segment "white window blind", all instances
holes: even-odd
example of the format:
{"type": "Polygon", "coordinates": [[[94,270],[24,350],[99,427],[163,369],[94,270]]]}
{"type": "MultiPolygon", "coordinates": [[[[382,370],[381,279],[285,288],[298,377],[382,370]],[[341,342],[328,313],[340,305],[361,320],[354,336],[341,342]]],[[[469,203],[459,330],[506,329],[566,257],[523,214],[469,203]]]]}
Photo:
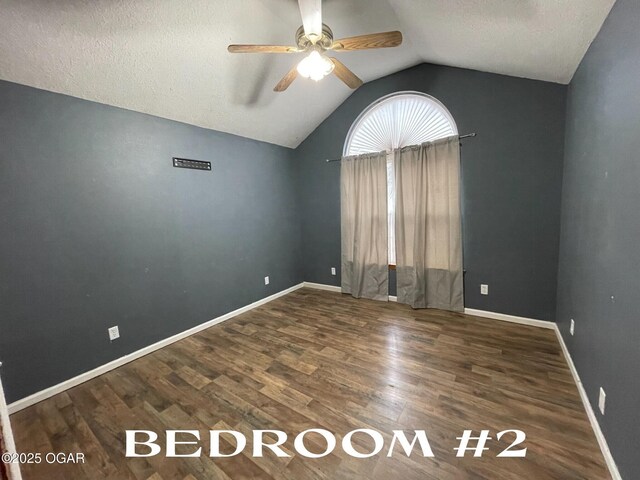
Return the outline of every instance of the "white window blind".
{"type": "Polygon", "coordinates": [[[343,152],[344,156],[383,151],[388,151],[387,162],[388,225],[389,239],[389,265],[395,265],[395,200],[393,150],[411,145],[416,145],[459,134],[453,118],[445,106],[436,99],[424,93],[407,91],[394,93],[381,98],[365,109],[356,120],[348,133],[343,152]]]}

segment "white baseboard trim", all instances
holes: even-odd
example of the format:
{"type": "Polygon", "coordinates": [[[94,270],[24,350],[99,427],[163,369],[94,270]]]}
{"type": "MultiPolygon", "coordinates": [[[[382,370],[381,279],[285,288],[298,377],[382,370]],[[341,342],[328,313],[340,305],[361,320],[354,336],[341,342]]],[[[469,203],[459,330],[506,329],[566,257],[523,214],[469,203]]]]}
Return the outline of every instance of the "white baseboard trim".
{"type": "Polygon", "coordinates": [[[554,323],[554,329],[564,355],[578,389],[581,398],[589,420],[613,480],[622,480],[621,476],[609,448],[594,411],[589,400],[574,363],[557,324],[554,323]]]}
{"type": "MultiPolygon", "coordinates": [[[[480,310],[465,308],[465,314],[504,321],[551,329],[555,328],[555,322],[534,319],[480,310]]],[[[335,292],[341,292],[341,287],[324,284],[308,282],[304,282],[304,287],[335,292]]],[[[397,296],[391,296],[390,294],[388,298],[390,302],[397,302],[397,296]]]]}
{"type": "Polygon", "coordinates": [[[510,315],[506,314],[473,309],[465,308],[464,312],[465,314],[504,321],[532,326],[549,329],[554,329],[556,325],[554,322],[510,315]]]}
{"type": "MultiPolygon", "coordinates": [[[[9,416],[9,412],[6,404],[1,379],[0,381],[0,454],[8,453],[11,454],[16,454],[16,449],[9,416]]],[[[5,462],[8,475],[9,480],[22,480],[19,464],[18,462],[5,462]]]]}
{"type": "Polygon", "coordinates": [[[303,287],[305,283],[301,283],[264,298],[184,331],[124,356],[53,386],[16,401],[8,405],[9,415],[78,385],[159,349],[225,321],[290,293],[303,287]]]}
{"type": "Polygon", "coordinates": [[[340,286],[336,286],[324,284],[309,282],[303,282],[303,286],[307,288],[336,292],[341,292],[341,288],[340,286]]]}

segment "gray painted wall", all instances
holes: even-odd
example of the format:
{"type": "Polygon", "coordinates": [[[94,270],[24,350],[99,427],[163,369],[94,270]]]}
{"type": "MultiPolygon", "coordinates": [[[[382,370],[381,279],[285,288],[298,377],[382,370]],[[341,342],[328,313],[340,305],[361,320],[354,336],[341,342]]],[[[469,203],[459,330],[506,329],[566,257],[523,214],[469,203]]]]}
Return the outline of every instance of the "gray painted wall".
{"type": "Polygon", "coordinates": [[[562,221],[558,295],[558,323],[612,453],[624,479],[640,478],[640,373],[640,319],[638,306],[640,262],[640,3],[636,0],[618,0],[579,68],[570,86],[567,111],[566,150],[562,206],[562,221]],[[598,393],[601,385],[607,393],[605,417],[597,409],[598,393]],[[570,318],[576,321],[575,336],[569,336],[570,318]]]}
{"type": "Polygon", "coordinates": [[[461,134],[478,132],[477,138],[464,141],[462,151],[464,228],[465,294],[467,307],[546,320],[555,319],[557,264],[559,235],[566,86],[454,68],[424,64],[366,84],[355,92],[308,137],[296,151],[300,164],[299,194],[302,211],[303,272],[306,281],[338,285],[341,278],[331,276],[330,267],[340,267],[339,163],[326,164],[324,159],[340,157],[348,129],[360,112],[381,96],[400,90],[415,90],[430,94],[442,101],[453,114],[461,134]],[[490,296],[480,296],[480,283],[488,283],[490,296]]]}
{"type": "Polygon", "coordinates": [[[3,217],[0,232],[0,359],[7,398],[11,402],[300,282],[299,259],[300,232],[295,188],[297,172],[292,150],[15,84],[0,81],[0,208],[3,217]],[[172,168],[172,156],[213,161],[212,173],[172,168]],[[109,343],[106,327],[120,326],[121,339],[109,343]],[[270,286],[263,285],[265,275],[271,276],[270,286]]]}

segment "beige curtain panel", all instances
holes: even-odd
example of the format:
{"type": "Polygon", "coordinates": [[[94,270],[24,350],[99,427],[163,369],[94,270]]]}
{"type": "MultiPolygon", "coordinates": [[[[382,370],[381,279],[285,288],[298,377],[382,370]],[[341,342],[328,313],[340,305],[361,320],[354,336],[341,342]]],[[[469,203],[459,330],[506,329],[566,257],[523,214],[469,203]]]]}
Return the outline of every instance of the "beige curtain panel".
{"type": "Polygon", "coordinates": [[[387,179],[386,152],[381,152],[343,158],[341,162],[341,237],[342,255],[341,264],[342,292],[350,294],[357,298],[365,298],[384,301],[388,301],[387,179]]]}
{"type": "Polygon", "coordinates": [[[464,311],[460,194],[460,161],[459,140],[457,136],[395,151],[394,163],[396,194],[396,209],[395,213],[397,296],[398,301],[416,308],[434,308],[455,311],[464,311]]]}

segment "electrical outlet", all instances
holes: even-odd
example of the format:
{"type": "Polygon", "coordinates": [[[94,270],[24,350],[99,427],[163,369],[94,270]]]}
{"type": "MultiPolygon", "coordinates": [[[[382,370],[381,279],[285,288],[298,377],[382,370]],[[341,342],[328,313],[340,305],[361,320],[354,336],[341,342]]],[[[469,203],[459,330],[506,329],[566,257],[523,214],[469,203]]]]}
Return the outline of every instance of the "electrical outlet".
{"type": "Polygon", "coordinates": [[[120,337],[119,331],[119,327],[117,326],[112,327],[108,328],[108,333],[110,341],[112,341],[120,337]]]}
{"type": "Polygon", "coordinates": [[[570,333],[573,337],[575,329],[575,324],[574,319],[571,319],[570,328],[570,333]]]}
{"type": "Polygon", "coordinates": [[[601,413],[603,415],[605,414],[605,410],[606,394],[602,387],[600,387],[599,396],[598,406],[601,413]]]}
{"type": "Polygon", "coordinates": [[[331,275],[335,276],[336,274],[336,269],[335,267],[331,267],[331,275]]]}
{"type": "Polygon", "coordinates": [[[265,276],[264,279],[264,283],[265,285],[269,285],[270,282],[269,277],[270,276],[265,276]]]}
{"type": "Polygon", "coordinates": [[[488,295],[489,287],[487,284],[481,284],[480,287],[480,291],[481,295],[488,295]]]}

